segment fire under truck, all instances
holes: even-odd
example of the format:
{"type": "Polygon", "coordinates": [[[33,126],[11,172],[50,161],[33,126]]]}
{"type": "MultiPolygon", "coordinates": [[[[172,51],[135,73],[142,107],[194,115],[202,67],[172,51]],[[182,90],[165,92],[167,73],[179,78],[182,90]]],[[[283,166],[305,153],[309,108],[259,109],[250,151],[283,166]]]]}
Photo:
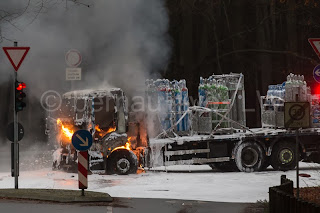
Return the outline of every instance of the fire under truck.
{"type": "Polygon", "coordinates": [[[187,91],[183,82],[171,82],[164,80],[147,82],[146,97],[151,100],[151,105],[157,105],[157,110],[151,112],[147,107],[144,111],[128,112],[128,103],[127,98],[121,89],[91,90],[72,91],[63,95],[62,108],[52,117],[48,118],[51,124],[50,129],[57,135],[56,139],[59,145],[53,156],[53,169],[71,169],[76,168],[77,158],[77,152],[71,144],[71,138],[74,132],[80,129],[86,129],[92,133],[94,140],[93,146],[89,150],[89,164],[90,170],[104,170],[108,173],[127,174],[136,173],[138,167],[145,167],[150,168],[160,166],[202,164],[207,164],[222,171],[235,171],[252,172],[264,170],[270,165],[276,170],[289,170],[295,168],[296,159],[320,163],[319,153],[320,149],[320,128],[319,124],[320,118],[319,97],[311,94],[301,76],[289,76],[286,82],[281,85],[273,85],[269,88],[267,96],[260,97],[262,128],[248,128],[245,124],[245,103],[244,78],[242,74],[231,73],[227,75],[213,75],[209,78],[200,80],[198,106],[188,106],[189,102],[183,102],[182,91],[187,91]],[[295,148],[295,130],[284,129],[284,102],[302,101],[310,103],[310,128],[299,129],[299,153],[295,148]],[[298,92],[301,98],[295,101],[298,92]],[[184,129],[180,124],[184,122],[184,129]]]}

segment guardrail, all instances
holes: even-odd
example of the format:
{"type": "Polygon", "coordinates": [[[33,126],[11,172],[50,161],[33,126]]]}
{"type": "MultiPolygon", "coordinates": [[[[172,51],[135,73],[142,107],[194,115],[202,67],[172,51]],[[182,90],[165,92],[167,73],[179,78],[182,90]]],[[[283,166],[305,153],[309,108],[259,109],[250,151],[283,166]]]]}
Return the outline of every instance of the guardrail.
{"type": "Polygon", "coordinates": [[[304,201],[295,197],[293,191],[293,181],[287,179],[285,175],[281,175],[281,185],[272,187],[269,188],[269,209],[270,213],[319,213],[320,211],[320,206],[319,206],[315,204],[304,201]]]}

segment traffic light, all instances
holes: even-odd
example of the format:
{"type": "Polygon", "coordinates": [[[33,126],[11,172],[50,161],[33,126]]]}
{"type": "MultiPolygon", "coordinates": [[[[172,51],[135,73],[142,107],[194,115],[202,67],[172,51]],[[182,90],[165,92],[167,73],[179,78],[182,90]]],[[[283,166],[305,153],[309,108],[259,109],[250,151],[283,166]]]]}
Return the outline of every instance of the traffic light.
{"type": "Polygon", "coordinates": [[[27,96],[26,95],[22,90],[26,88],[26,84],[25,83],[16,81],[15,88],[15,111],[18,112],[24,110],[22,109],[26,107],[26,104],[23,99],[27,96]]]}

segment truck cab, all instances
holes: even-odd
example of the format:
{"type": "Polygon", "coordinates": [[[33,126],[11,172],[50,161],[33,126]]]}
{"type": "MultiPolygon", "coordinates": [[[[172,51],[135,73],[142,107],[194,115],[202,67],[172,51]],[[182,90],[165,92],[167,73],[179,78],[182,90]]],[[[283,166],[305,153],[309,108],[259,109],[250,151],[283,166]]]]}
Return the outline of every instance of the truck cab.
{"type": "Polygon", "coordinates": [[[102,90],[81,90],[68,92],[63,95],[61,107],[55,115],[48,120],[53,121],[52,129],[56,131],[57,148],[53,156],[53,169],[57,169],[76,170],[77,158],[77,152],[71,142],[72,136],[77,130],[84,129],[89,131],[93,137],[93,144],[88,152],[89,156],[89,166],[90,170],[104,170],[108,173],[127,174],[136,172],[139,164],[137,155],[141,153],[135,149],[138,148],[133,146],[138,136],[126,134],[129,129],[127,99],[123,91],[118,88],[116,88],[102,90]]]}

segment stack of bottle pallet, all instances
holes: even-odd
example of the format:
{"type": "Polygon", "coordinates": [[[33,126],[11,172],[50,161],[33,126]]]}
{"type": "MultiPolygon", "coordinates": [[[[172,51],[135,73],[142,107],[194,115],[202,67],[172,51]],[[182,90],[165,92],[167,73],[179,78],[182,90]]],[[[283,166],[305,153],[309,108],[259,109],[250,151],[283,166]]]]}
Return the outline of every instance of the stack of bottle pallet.
{"type": "Polygon", "coordinates": [[[185,80],[175,81],[177,80],[171,81],[167,79],[157,79],[159,80],[148,79],[146,82],[146,97],[148,101],[148,111],[151,113],[156,113],[159,118],[160,123],[163,130],[167,130],[174,126],[175,132],[180,133],[188,133],[189,129],[189,116],[187,112],[189,107],[189,102],[188,91],[185,80]],[[180,120],[180,121],[176,126],[175,124],[180,120]],[[182,118],[180,117],[185,116],[182,118]]]}
{"type": "Polygon", "coordinates": [[[261,117],[262,127],[283,128],[284,126],[284,102],[311,102],[312,97],[311,94],[311,89],[307,85],[305,80],[304,82],[304,76],[297,75],[290,73],[287,77],[287,81],[281,84],[275,85],[269,85],[267,93],[267,96],[261,96],[261,117]]]}
{"type": "Polygon", "coordinates": [[[200,83],[198,91],[199,99],[199,106],[211,109],[211,113],[205,110],[200,113],[194,115],[200,117],[192,120],[197,120],[199,124],[195,124],[192,121],[193,130],[200,134],[205,133],[211,133],[216,127],[221,128],[226,128],[231,127],[240,128],[237,124],[230,122],[229,118],[230,119],[244,126],[246,125],[245,107],[244,82],[244,78],[242,74],[230,73],[231,74],[219,75],[213,75],[207,78],[200,77],[200,83]],[[224,114],[228,119],[222,119],[224,114]]]}

